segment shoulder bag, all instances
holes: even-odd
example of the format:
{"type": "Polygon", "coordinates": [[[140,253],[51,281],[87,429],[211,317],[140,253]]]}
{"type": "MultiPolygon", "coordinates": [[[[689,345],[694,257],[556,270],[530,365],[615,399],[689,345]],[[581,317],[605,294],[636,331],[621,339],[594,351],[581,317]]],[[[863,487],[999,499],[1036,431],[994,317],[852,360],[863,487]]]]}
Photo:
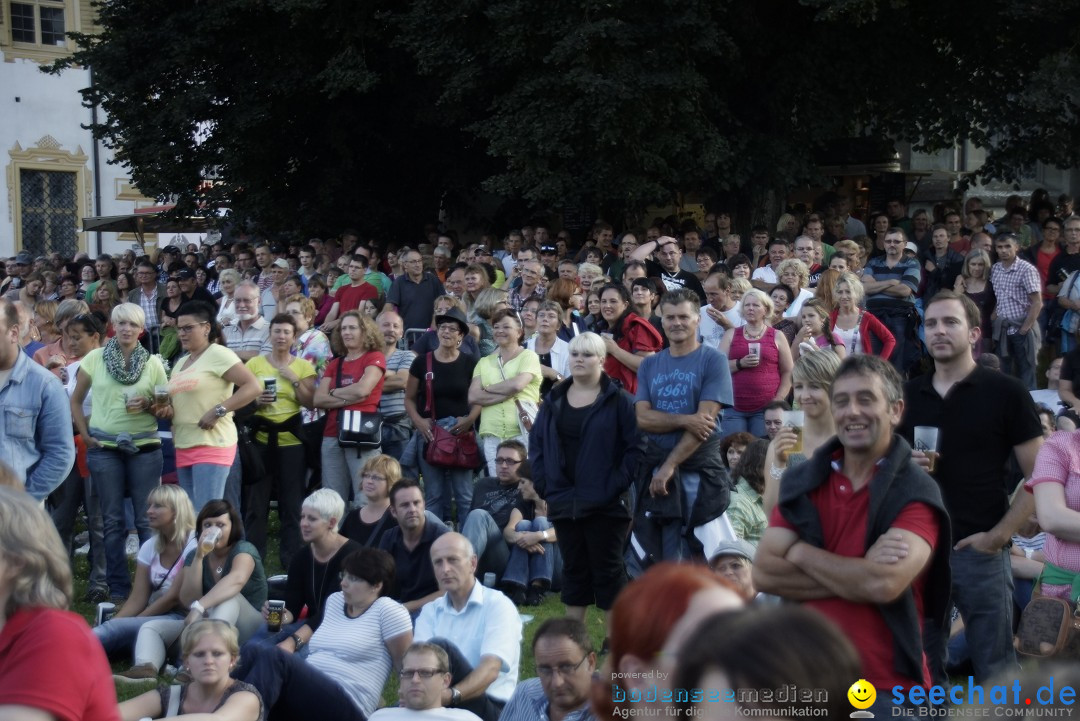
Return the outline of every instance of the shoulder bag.
{"type": "Polygon", "coordinates": [[[426,409],[431,420],[432,441],[428,443],[424,451],[424,460],[434,467],[474,469],[480,465],[480,453],[474,430],[455,435],[438,425],[435,409],[433,385],[433,353],[429,351],[426,355],[427,372],[425,376],[426,388],[426,409]]]}
{"type": "MultiPolygon", "coordinates": [[[[532,429],[534,420],[537,414],[538,409],[535,403],[529,402],[523,402],[515,396],[513,400],[516,407],[521,435],[528,436],[532,429]]],[[[503,364],[500,356],[496,352],[496,362],[503,380],[507,380],[503,364]]]]}
{"type": "MultiPolygon", "coordinates": [[[[364,412],[356,410],[338,409],[338,445],[347,448],[357,448],[359,452],[365,450],[378,449],[381,445],[382,416],[377,412],[364,412]]],[[[336,371],[335,389],[340,387],[344,357],[338,359],[338,365],[336,371]]]]}

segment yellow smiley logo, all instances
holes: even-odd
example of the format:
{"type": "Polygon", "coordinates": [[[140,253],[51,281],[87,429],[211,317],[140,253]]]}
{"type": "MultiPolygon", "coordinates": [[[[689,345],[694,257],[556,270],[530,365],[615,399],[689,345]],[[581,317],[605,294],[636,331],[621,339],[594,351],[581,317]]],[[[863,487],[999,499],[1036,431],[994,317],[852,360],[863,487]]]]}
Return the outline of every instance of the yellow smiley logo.
{"type": "Polygon", "coordinates": [[[874,686],[864,679],[860,679],[850,686],[847,694],[849,701],[854,708],[864,710],[873,705],[876,699],[876,690],[874,686]]]}

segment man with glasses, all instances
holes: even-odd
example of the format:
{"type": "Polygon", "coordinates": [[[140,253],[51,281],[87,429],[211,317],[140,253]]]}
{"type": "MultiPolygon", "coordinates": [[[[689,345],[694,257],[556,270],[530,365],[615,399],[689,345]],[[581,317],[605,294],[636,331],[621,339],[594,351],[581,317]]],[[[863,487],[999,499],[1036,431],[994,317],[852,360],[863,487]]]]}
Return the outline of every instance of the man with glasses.
{"type": "Polygon", "coordinates": [[[148,260],[143,260],[137,264],[135,272],[136,287],[129,292],[128,301],[141,307],[145,316],[145,325],[150,341],[152,353],[157,353],[160,345],[160,334],[159,299],[165,297],[165,285],[159,282],[157,270],[153,263],[148,260]]]}
{"type": "Polygon", "coordinates": [[[1042,308],[1042,286],[1036,266],[1018,257],[1018,239],[1013,233],[999,235],[995,242],[998,260],[991,269],[990,280],[997,300],[995,332],[998,354],[1002,359],[1003,369],[1015,376],[1030,390],[1035,390],[1036,355],[1041,344],[1041,336],[1037,321],[1042,308]]]}
{"type": "Polygon", "coordinates": [[[496,721],[518,682],[522,621],[517,609],[502,593],[478,583],[476,578],[477,554],[466,537],[456,533],[446,533],[433,543],[431,550],[431,562],[443,595],[424,607],[416,621],[414,635],[415,641],[429,641],[443,647],[448,654],[451,685],[442,695],[443,705],[463,708],[476,714],[486,721],[496,721]]]}
{"type": "Polygon", "coordinates": [[[399,673],[400,682],[399,693],[401,704],[382,708],[372,714],[369,721],[479,721],[479,717],[466,709],[446,708],[443,702],[444,696],[450,692],[451,679],[449,661],[446,651],[437,645],[428,643],[414,643],[406,650],[399,673]]]}
{"type": "Polygon", "coordinates": [[[247,244],[239,244],[234,247],[234,252],[236,264],[236,269],[242,273],[253,269],[255,261],[252,249],[247,244]]]}
{"type": "Polygon", "coordinates": [[[387,307],[383,310],[393,310],[401,315],[405,330],[416,328],[428,328],[431,322],[431,310],[436,299],[446,292],[442,283],[433,273],[425,271],[421,254],[415,250],[409,250],[402,258],[405,273],[395,278],[387,295],[387,307]]]}
{"type": "Polygon", "coordinates": [[[270,353],[272,349],[269,339],[269,323],[259,314],[259,289],[253,281],[242,281],[234,291],[234,301],[236,322],[224,327],[222,331],[223,338],[228,348],[233,351],[245,362],[261,354],[270,353]]]}
{"type": "Polygon", "coordinates": [[[885,235],[885,255],[870,259],[866,265],[862,278],[866,297],[867,309],[885,325],[895,337],[896,346],[889,360],[902,375],[918,362],[920,354],[919,341],[917,336],[918,316],[914,306],[915,294],[921,283],[921,270],[917,259],[903,257],[908,238],[902,228],[890,228],[885,235]]]}
{"type": "MultiPolygon", "coordinates": [[[[520,482],[519,471],[527,456],[527,449],[516,439],[501,442],[496,450],[495,463],[496,477],[478,480],[474,488],[471,508],[461,528],[462,535],[468,538],[479,558],[478,573],[483,574],[491,572],[501,579],[509,561],[512,544],[525,544],[536,553],[541,553],[553,560],[556,550],[554,546],[555,532],[550,527],[542,531],[519,532],[515,529],[519,521],[535,518],[536,512],[534,504],[525,500],[519,487],[520,482]]],[[[524,585],[504,586],[504,591],[516,605],[539,605],[543,598],[543,591],[530,587],[528,597],[524,585]]],[[[546,580],[550,584],[554,568],[546,580]]]]}
{"type": "Polygon", "coordinates": [[[550,618],[537,629],[532,646],[537,677],[523,681],[518,685],[500,717],[500,721],[591,721],[594,717],[590,708],[590,693],[597,660],[587,629],[580,620],[568,618],[550,618]]]}

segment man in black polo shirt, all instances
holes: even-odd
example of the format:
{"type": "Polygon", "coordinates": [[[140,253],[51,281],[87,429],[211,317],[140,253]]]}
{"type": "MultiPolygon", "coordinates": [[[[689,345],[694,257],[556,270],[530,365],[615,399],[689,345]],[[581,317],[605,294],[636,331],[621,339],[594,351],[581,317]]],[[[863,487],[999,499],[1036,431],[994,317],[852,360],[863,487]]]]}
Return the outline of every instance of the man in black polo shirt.
{"type": "Polygon", "coordinates": [[[414,619],[424,605],[440,596],[430,557],[431,544],[449,529],[426,517],[423,493],[418,482],[412,479],[401,479],[394,484],[390,491],[390,511],[398,525],[385,533],[379,542],[379,548],[388,552],[394,558],[398,591],[393,597],[407,608],[414,619]]]}
{"type": "Polygon", "coordinates": [[[403,326],[406,331],[415,328],[429,328],[432,317],[432,308],[436,298],[445,294],[443,285],[434,273],[425,271],[421,254],[413,249],[404,254],[402,261],[405,271],[402,275],[395,278],[387,295],[387,309],[396,311],[403,318],[403,326]]]}
{"type": "MultiPolygon", "coordinates": [[[[1015,673],[1017,663],[1012,643],[1013,585],[1008,547],[1012,535],[1034,512],[1033,496],[1021,490],[1010,505],[1009,496],[1017,483],[1008,470],[1010,457],[1014,452],[1024,475],[1030,477],[1042,439],[1039,417],[1027,389],[1013,377],[977,366],[971,349],[980,339],[980,311],[967,296],[944,290],[929,301],[925,311],[926,343],[935,362],[935,372],[912,379],[905,387],[906,410],[898,432],[911,442],[915,425],[937,427],[939,456],[935,473],[953,526],[954,544],[951,555],[952,599],[963,618],[976,678],[980,683],[1005,673],[1015,673]]],[[[927,629],[927,658],[936,683],[942,681],[947,629],[927,629]]],[[[927,467],[926,455],[916,452],[915,458],[927,467]]]]}
{"type": "Polygon", "coordinates": [[[663,236],[655,241],[648,241],[641,245],[631,254],[631,258],[645,261],[648,277],[659,278],[667,291],[686,289],[691,290],[697,294],[702,306],[706,301],[703,287],[695,274],[680,268],[682,252],[675,237],[663,236]],[[654,251],[657,261],[648,259],[654,251]]]}

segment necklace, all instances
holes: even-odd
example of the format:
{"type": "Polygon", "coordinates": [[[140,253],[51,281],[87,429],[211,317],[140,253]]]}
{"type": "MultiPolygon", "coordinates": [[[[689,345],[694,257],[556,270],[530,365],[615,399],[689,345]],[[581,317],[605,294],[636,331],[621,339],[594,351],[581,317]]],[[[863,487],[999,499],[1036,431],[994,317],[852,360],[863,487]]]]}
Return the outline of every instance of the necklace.
{"type": "Polygon", "coordinates": [[[328,572],[329,561],[325,564],[320,564],[315,558],[313,552],[312,557],[311,586],[313,603],[321,605],[322,595],[325,588],[328,572]],[[316,565],[322,565],[322,578],[316,593],[315,570],[316,565]]]}
{"type": "Polygon", "coordinates": [[[746,329],[750,327],[748,323],[747,325],[743,326],[743,333],[744,337],[748,340],[757,340],[761,339],[764,335],[766,331],[766,327],[763,323],[761,329],[756,335],[751,335],[746,329]]]}

